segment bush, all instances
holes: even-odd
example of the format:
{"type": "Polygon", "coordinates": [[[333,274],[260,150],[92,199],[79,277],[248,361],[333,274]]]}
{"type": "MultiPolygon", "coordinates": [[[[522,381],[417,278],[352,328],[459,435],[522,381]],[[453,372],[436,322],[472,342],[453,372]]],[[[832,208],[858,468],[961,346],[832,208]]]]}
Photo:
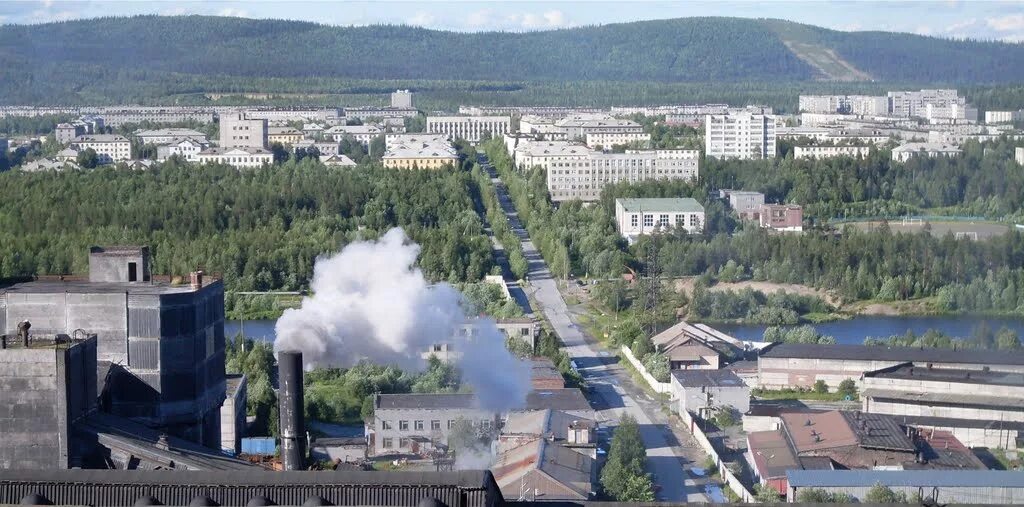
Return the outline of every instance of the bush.
{"type": "Polygon", "coordinates": [[[823,394],[828,392],[828,387],[827,383],[823,380],[817,380],[813,386],[813,391],[816,393],[823,394]]]}
{"type": "Polygon", "coordinates": [[[653,343],[649,337],[642,335],[636,338],[631,348],[632,354],[642,363],[647,356],[655,352],[655,349],[653,343]]]}
{"type": "Polygon", "coordinates": [[[858,395],[858,391],[855,382],[851,379],[848,378],[840,382],[838,387],[837,392],[845,397],[849,397],[852,399],[856,399],[858,395]]]}
{"type": "Polygon", "coordinates": [[[655,352],[647,355],[642,363],[647,372],[659,382],[670,382],[670,361],[664,354],[655,352]]]}

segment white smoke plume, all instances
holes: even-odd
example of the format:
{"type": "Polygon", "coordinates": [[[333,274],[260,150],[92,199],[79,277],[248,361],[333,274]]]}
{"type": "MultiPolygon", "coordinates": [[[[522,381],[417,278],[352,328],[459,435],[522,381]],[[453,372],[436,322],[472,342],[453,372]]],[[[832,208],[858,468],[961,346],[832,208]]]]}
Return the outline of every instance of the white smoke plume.
{"type": "Polygon", "coordinates": [[[468,319],[463,309],[461,293],[446,283],[431,285],[414,265],[420,249],[418,245],[409,241],[402,229],[393,228],[378,240],[352,243],[336,254],[318,259],[315,264],[310,296],[304,298],[300,308],[286,310],[276,324],[275,351],[297,350],[302,352],[307,366],[351,366],[364,359],[381,364],[395,364],[405,369],[422,370],[427,363],[420,356],[431,344],[449,341],[462,356],[458,364],[465,382],[472,387],[483,409],[499,411],[523,407],[530,384],[530,367],[506,350],[504,335],[491,319],[474,319],[477,329],[475,336],[466,336],[458,332],[468,319]]]}

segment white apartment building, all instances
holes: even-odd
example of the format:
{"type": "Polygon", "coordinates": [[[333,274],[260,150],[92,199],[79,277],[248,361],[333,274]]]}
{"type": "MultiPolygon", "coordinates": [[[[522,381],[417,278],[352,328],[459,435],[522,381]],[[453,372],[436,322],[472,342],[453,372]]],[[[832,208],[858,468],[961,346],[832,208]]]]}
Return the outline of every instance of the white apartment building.
{"type": "Polygon", "coordinates": [[[927,157],[934,158],[942,156],[951,157],[959,155],[961,151],[959,147],[953,145],[923,142],[910,142],[897,147],[892,150],[891,159],[897,162],[905,162],[914,157],[927,157]]]}
{"type": "Polygon", "coordinates": [[[776,154],[775,116],[771,115],[744,113],[721,115],[709,115],[705,117],[705,152],[707,156],[722,158],[757,159],[774,158],[776,154]]]}
{"type": "Polygon", "coordinates": [[[104,134],[96,134],[94,135],[84,135],[76,137],[71,143],[71,147],[77,151],[83,151],[90,148],[96,152],[98,160],[100,164],[108,164],[120,161],[125,161],[131,159],[131,144],[128,139],[120,135],[104,134]]]}
{"type": "Polygon", "coordinates": [[[258,109],[248,110],[243,113],[247,118],[255,120],[266,120],[270,123],[277,125],[282,125],[287,123],[300,121],[305,122],[317,122],[331,124],[337,123],[341,115],[339,109],[335,108],[319,108],[299,109],[283,108],[281,109],[258,109]]]}
{"type": "Polygon", "coordinates": [[[800,112],[832,114],[830,113],[849,114],[863,116],[883,116],[888,114],[888,98],[884,96],[850,95],[800,95],[799,100],[799,108],[800,112]]]}
{"type": "Polygon", "coordinates": [[[639,144],[645,147],[649,146],[651,138],[649,133],[643,132],[632,132],[615,131],[611,132],[588,132],[585,136],[584,141],[587,146],[593,148],[601,147],[609,150],[612,146],[619,145],[627,146],[639,144]]]}
{"type": "Polygon", "coordinates": [[[209,144],[205,142],[201,142],[195,139],[189,138],[184,138],[180,139],[174,139],[168,142],[157,145],[157,161],[164,161],[173,156],[177,155],[188,161],[194,162],[198,160],[199,153],[208,148],[209,144]]]}
{"type": "Polygon", "coordinates": [[[479,142],[486,132],[492,138],[502,136],[511,130],[511,116],[428,116],[426,120],[426,132],[445,135],[452,139],[463,139],[470,142],[479,142]]]}
{"type": "Polygon", "coordinates": [[[267,118],[257,119],[250,118],[244,113],[221,114],[220,123],[220,139],[219,148],[268,148],[268,122],[267,118]]]}
{"type": "Polygon", "coordinates": [[[165,128],[167,129],[147,130],[139,130],[134,133],[135,137],[139,139],[143,144],[163,144],[182,139],[192,139],[204,143],[208,142],[206,134],[191,129],[183,128],[165,128]]]}
{"type": "Polygon", "coordinates": [[[1017,111],[986,111],[984,117],[984,122],[988,124],[1011,123],[1024,120],[1024,110],[1017,111]]]}
{"type": "Polygon", "coordinates": [[[887,93],[888,103],[888,111],[890,115],[900,117],[918,117],[923,118],[927,117],[927,107],[930,103],[934,107],[948,106],[954,104],[961,105],[960,112],[966,113],[963,108],[966,104],[964,97],[959,97],[956,89],[923,89],[918,91],[892,91],[887,93]]]}
{"type": "Polygon", "coordinates": [[[826,139],[832,134],[833,130],[821,127],[815,127],[800,126],[796,127],[776,127],[776,139],[797,139],[804,137],[814,140],[822,141],[826,139]]]}
{"type": "Polygon", "coordinates": [[[622,119],[602,114],[598,115],[575,115],[557,120],[553,125],[563,131],[569,140],[585,140],[587,134],[608,133],[626,133],[643,134],[643,126],[630,120],[622,119]]]}
{"type": "Polygon", "coordinates": [[[236,168],[256,168],[273,163],[273,153],[266,149],[261,147],[234,147],[228,148],[218,147],[205,150],[196,155],[196,161],[203,164],[210,163],[221,163],[230,165],[236,168]]]}
{"type": "Polygon", "coordinates": [[[339,125],[330,128],[324,131],[323,135],[339,143],[343,138],[348,137],[352,138],[363,145],[368,147],[370,142],[375,138],[383,134],[383,130],[376,126],[372,125],[353,125],[343,126],[339,125]]]}
{"type": "Polygon", "coordinates": [[[391,94],[390,101],[391,108],[413,108],[413,93],[409,90],[397,90],[391,94]]]}
{"type": "Polygon", "coordinates": [[[866,157],[870,151],[870,147],[866,146],[796,146],[794,149],[794,159],[819,159],[839,157],[844,156],[856,158],[866,157]]]}
{"type": "Polygon", "coordinates": [[[671,231],[674,227],[682,227],[689,233],[702,233],[705,220],[704,207],[692,198],[620,198],[615,200],[616,212],[616,224],[621,235],[631,243],[640,235],[671,231]]]}

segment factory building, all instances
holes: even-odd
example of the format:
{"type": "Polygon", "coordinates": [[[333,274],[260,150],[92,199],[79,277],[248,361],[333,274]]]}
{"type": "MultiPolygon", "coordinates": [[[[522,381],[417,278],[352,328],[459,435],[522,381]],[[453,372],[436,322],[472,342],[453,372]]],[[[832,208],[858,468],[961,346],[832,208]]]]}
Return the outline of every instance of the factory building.
{"type": "Polygon", "coordinates": [[[190,283],[182,285],[159,282],[150,273],[149,252],[147,247],[92,247],[90,251],[89,279],[48,279],[15,284],[0,290],[0,330],[7,335],[17,335],[19,323],[28,321],[33,338],[59,340],[84,334],[96,336],[97,375],[101,382],[101,410],[216,449],[220,448],[220,408],[225,398],[225,361],[223,284],[198,272],[192,274],[190,283]]]}

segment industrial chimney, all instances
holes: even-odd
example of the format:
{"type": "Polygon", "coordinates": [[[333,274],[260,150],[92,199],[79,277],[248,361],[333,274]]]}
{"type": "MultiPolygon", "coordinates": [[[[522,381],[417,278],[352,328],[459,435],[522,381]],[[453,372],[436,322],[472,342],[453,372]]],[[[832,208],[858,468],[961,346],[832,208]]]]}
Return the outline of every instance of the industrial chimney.
{"type": "Polygon", "coordinates": [[[304,421],[303,368],[302,353],[297,351],[281,351],[278,355],[279,379],[279,403],[281,446],[281,453],[284,470],[305,470],[305,443],[306,433],[304,421]]]}

